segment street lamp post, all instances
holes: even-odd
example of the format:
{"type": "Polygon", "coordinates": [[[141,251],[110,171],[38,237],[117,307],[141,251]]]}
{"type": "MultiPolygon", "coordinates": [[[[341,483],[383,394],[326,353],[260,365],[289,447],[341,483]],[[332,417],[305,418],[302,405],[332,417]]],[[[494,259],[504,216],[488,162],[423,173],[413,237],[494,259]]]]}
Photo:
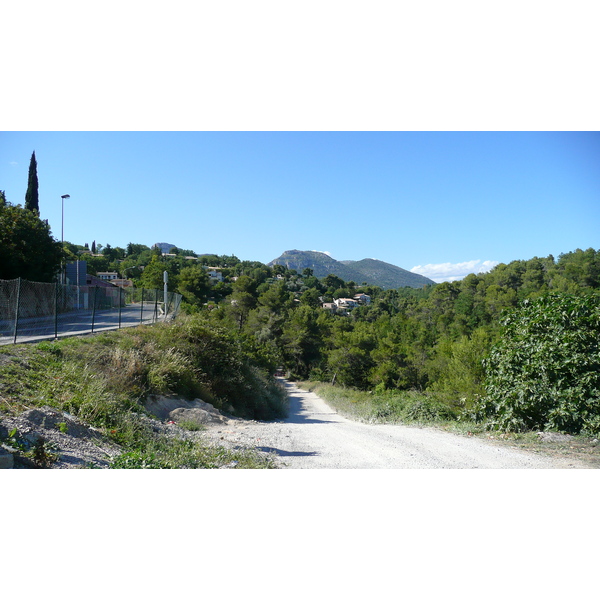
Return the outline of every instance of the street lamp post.
{"type": "MultiPolygon", "coordinates": [[[[70,195],[66,194],[61,196],[62,201],[61,224],[61,248],[64,254],[64,200],[70,198],[70,195]]],[[[63,267],[62,278],[62,283],[65,284],[65,273],[66,263],[63,267]]]]}

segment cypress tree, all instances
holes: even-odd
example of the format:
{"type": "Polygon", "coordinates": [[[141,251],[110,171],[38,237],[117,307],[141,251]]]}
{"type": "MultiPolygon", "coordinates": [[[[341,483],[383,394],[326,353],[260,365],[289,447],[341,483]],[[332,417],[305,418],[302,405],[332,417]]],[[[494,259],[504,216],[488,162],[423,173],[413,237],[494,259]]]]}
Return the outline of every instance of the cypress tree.
{"type": "Polygon", "coordinates": [[[29,169],[28,186],[25,198],[25,208],[30,210],[39,216],[38,178],[37,175],[37,163],[34,151],[31,158],[29,169]]]}

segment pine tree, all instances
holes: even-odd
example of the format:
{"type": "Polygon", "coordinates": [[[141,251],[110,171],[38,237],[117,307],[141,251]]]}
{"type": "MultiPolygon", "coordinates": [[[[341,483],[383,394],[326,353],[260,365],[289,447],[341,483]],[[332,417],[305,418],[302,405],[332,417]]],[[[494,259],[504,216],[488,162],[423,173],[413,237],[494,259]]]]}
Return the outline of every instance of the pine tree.
{"type": "Polygon", "coordinates": [[[28,186],[25,198],[25,208],[30,210],[39,216],[38,176],[37,175],[37,163],[34,150],[30,162],[28,180],[28,186]]]}

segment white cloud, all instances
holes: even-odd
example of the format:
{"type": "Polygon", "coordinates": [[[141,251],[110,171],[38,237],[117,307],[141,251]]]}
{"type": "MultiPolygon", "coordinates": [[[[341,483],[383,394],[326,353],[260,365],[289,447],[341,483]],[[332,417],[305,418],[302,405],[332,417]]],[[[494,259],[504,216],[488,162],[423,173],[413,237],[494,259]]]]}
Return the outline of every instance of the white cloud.
{"type": "Polygon", "coordinates": [[[329,256],[329,257],[333,257],[332,256],[331,252],[327,251],[312,250],[313,252],[317,252],[325,254],[329,256]]]}
{"type": "Polygon", "coordinates": [[[471,273],[482,273],[487,272],[499,264],[499,261],[482,260],[478,259],[459,263],[447,263],[420,265],[414,267],[409,271],[423,275],[438,283],[445,281],[452,281],[464,278],[471,273]]]}
{"type": "Polygon", "coordinates": [[[14,166],[18,166],[18,162],[14,161],[10,161],[9,164],[9,165],[14,166]]]}

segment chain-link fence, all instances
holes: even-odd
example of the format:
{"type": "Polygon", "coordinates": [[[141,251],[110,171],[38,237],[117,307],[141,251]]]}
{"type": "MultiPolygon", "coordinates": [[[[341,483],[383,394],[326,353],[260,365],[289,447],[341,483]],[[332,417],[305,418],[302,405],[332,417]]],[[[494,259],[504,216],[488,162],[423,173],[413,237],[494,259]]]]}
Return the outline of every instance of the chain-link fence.
{"type": "Polygon", "coordinates": [[[165,295],[162,290],[93,286],[76,286],[53,283],[31,282],[20,278],[13,280],[0,280],[0,344],[23,342],[93,332],[105,329],[113,329],[170,320],[176,317],[181,301],[181,295],[169,292],[165,295]]]}

